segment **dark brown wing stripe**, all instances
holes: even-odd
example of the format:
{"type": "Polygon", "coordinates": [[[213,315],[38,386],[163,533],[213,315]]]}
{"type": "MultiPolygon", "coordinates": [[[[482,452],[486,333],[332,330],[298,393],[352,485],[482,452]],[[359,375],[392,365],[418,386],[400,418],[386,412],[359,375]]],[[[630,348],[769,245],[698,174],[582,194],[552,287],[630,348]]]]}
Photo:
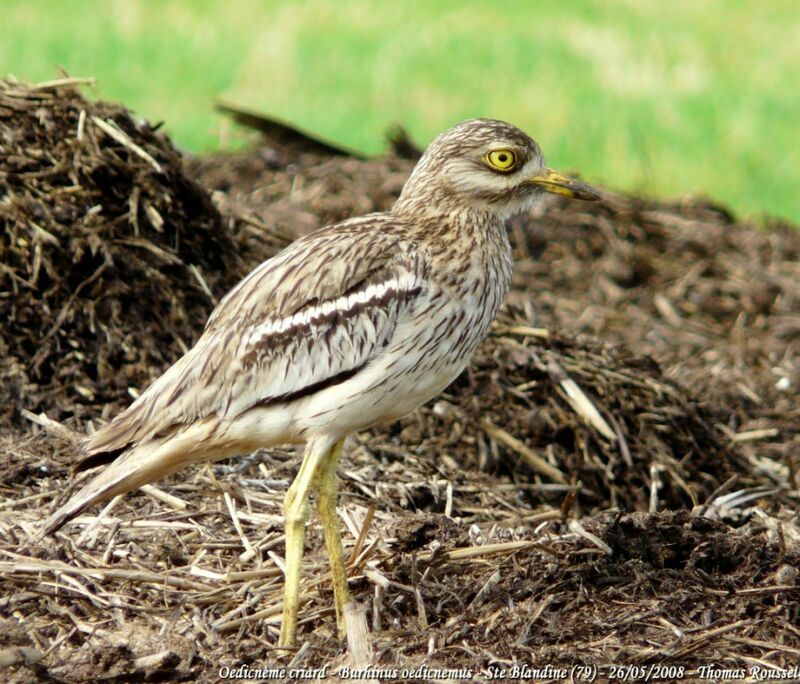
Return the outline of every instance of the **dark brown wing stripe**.
{"type": "Polygon", "coordinates": [[[324,380],[309,385],[293,392],[264,398],[254,403],[251,408],[259,407],[264,408],[279,403],[287,403],[298,400],[315,393],[344,382],[355,376],[359,372],[368,364],[364,362],[361,366],[341,372],[324,380]]]}

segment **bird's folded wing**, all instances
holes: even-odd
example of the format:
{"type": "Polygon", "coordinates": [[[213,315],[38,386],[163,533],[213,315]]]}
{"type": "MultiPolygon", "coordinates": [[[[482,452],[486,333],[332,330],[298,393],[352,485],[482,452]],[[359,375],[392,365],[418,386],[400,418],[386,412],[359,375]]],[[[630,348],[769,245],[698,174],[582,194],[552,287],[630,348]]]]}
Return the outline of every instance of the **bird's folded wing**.
{"type": "Polygon", "coordinates": [[[207,416],[233,417],[257,406],[292,401],[353,376],[375,358],[390,342],[396,326],[425,287],[425,258],[386,231],[366,230],[365,222],[386,220],[377,215],[336,225],[300,240],[253,271],[218,304],[197,344],[159,378],[124,412],[89,438],[83,448],[88,456],[116,451],[207,416]]]}

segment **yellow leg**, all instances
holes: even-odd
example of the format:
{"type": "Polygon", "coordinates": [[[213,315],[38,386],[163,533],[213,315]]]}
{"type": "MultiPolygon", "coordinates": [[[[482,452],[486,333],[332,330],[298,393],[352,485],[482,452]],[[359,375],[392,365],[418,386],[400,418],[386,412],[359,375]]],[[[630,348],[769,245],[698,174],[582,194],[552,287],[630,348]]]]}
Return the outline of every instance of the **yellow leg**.
{"type": "Polygon", "coordinates": [[[318,469],[330,452],[330,442],[310,442],[306,448],[301,466],[297,476],[287,491],[284,504],[285,518],[285,553],[286,569],[283,614],[278,646],[284,647],[293,645],[296,636],[299,604],[299,590],[305,533],[305,526],[309,512],[308,497],[312,486],[316,479],[318,469]]]}
{"type": "Polygon", "coordinates": [[[325,539],[332,573],[337,625],[341,636],[345,636],[344,608],[349,599],[349,595],[343,553],[339,522],[336,509],[337,497],[337,481],[336,470],[344,443],[343,438],[334,446],[329,455],[320,466],[316,486],[317,507],[322,521],[325,539]]]}

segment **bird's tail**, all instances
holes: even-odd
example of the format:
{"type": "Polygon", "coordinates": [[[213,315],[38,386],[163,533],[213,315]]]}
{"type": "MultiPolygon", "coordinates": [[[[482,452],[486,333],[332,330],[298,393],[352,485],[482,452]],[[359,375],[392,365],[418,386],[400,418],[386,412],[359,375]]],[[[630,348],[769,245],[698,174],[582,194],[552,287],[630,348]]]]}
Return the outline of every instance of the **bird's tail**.
{"type": "MultiPolygon", "coordinates": [[[[115,459],[50,516],[34,537],[35,542],[56,531],[67,522],[95,504],[103,502],[173,473],[189,464],[208,460],[209,451],[201,447],[213,426],[205,422],[186,428],[181,434],[162,439],[155,439],[133,446],[115,459]]],[[[224,450],[217,447],[214,451],[214,458],[226,456],[224,450]]]]}

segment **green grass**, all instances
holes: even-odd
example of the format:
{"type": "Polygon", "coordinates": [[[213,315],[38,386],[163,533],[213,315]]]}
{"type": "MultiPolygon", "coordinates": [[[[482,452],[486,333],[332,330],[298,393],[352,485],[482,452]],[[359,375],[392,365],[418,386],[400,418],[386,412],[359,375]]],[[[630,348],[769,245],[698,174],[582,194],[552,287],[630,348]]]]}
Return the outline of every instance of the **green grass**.
{"type": "Polygon", "coordinates": [[[795,0],[672,0],[475,1],[393,2],[298,0],[177,1],[121,0],[104,2],[42,0],[6,4],[0,24],[0,72],[31,80],[51,79],[58,64],[74,75],[96,75],[99,96],[121,101],[150,120],[163,120],[177,143],[193,151],[206,151],[230,144],[230,129],[210,109],[217,96],[273,114],[367,152],[381,151],[383,130],[392,122],[404,122],[421,143],[460,119],[489,115],[517,123],[539,139],[553,167],[580,171],[587,179],[619,188],[666,196],[702,192],[728,203],[741,213],[768,212],[800,221],[800,96],[797,85],[800,56],[800,27],[795,0]]]}

